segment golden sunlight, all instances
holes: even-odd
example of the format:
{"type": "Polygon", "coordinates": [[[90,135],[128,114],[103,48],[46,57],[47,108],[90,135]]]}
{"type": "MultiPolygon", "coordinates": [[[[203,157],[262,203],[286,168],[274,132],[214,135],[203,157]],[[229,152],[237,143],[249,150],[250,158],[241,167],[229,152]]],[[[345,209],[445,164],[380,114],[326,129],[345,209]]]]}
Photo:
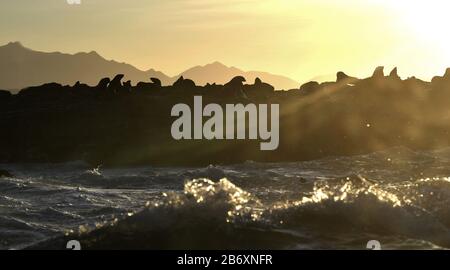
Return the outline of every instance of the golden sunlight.
{"type": "Polygon", "coordinates": [[[394,1],[386,0],[381,0],[382,3],[388,7],[393,8],[400,21],[405,24],[407,28],[406,31],[410,31],[430,50],[435,50],[440,53],[442,61],[446,63],[450,60],[450,52],[448,49],[450,46],[450,37],[447,31],[450,25],[450,16],[448,16],[448,12],[450,9],[450,2],[443,0],[398,0],[394,1]]]}

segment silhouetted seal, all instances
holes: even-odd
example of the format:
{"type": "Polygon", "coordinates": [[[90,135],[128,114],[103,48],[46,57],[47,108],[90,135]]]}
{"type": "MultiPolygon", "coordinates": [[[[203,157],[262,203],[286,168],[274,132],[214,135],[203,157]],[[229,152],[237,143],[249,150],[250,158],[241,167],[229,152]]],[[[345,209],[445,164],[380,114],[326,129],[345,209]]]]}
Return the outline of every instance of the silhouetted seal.
{"type": "Polygon", "coordinates": [[[340,82],[341,81],[349,78],[349,76],[343,72],[342,71],[338,71],[340,72],[337,72],[336,77],[336,82],[340,82]]]}
{"type": "Polygon", "coordinates": [[[271,92],[275,91],[275,88],[271,85],[268,83],[262,82],[261,79],[257,78],[256,77],[254,84],[255,87],[259,89],[257,90],[271,92]]]}
{"type": "Polygon", "coordinates": [[[253,85],[245,85],[241,86],[245,95],[250,98],[266,98],[270,96],[275,90],[275,88],[271,85],[267,83],[261,82],[263,81],[259,78],[255,78],[255,81],[253,85]]]}
{"type": "Polygon", "coordinates": [[[224,86],[224,90],[229,93],[235,97],[242,98],[247,98],[247,97],[243,91],[243,82],[247,81],[246,80],[243,76],[236,76],[227,83],[224,86]]]}
{"type": "Polygon", "coordinates": [[[178,80],[174,82],[173,87],[180,89],[190,89],[195,88],[196,85],[194,81],[190,79],[185,79],[182,75],[178,80]]]}
{"type": "Polygon", "coordinates": [[[90,87],[86,84],[82,83],[79,81],[77,81],[72,87],[72,88],[77,89],[85,89],[90,87]]]}
{"type": "Polygon", "coordinates": [[[163,86],[162,85],[161,80],[160,80],[157,78],[152,77],[151,79],[150,77],[151,82],[157,87],[159,88],[163,86]]]}
{"type": "Polygon", "coordinates": [[[339,83],[339,82],[352,83],[356,82],[358,79],[358,78],[350,76],[349,76],[345,73],[341,71],[338,71],[336,75],[336,82],[339,83]]]}
{"type": "Polygon", "coordinates": [[[243,81],[244,82],[247,80],[242,76],[237,76],[233,78],[229,81],[229,82],[224,85],[224,86],[228,88],[229,87],[239,87],[243,85],[243,81]]]}
{"type": "Polygon", "coordinates": [[[121,91],[128,93],[130,93],[132,88],[131,80],[129,80],[124,83],[122,89],[121,87],[121,91]]]}
{"type": "Polygon", "coordinates": [[[106,91],[111,81],[110,78],[104,78],[100,80],[96,87],[96,89],[106,91]]]}
{"type": "Polygon", "coordinates": [[[173,84],[172,86],[177,87],[177,86],[181,86],[184,79],[183,75],[182,77],[181,75],[173,84]]]}
{"type": "Polygon", "coordinates": [[[390,71],[389,77],[395,79],[400,79],[400,76],[398,74],[398,70],[396,66],[391,72],[390,71]]]}
{"type": "Polygon", "coordinates": [[[432,84],[436,86],[438,86],[435,84],[440,84],[448,80],[450,80],[450,68],[447,68],[443,76],[434,76],[431,81],[432,84]]]}
{"type": "Polygon", "coordinates": [[[450,79],[450,68],[447,68],[445,72],[443,77],[447,79],[450,79]]]}
{"type": "Polygon", "coordinates": [[[195,82],[193,80],[189,79],[184,79],[183,84],[184,87],[188,88],[192,88],[196,86],[195,82]]]}
{"type": "Polygon", "coordinates": [[[372,78],[383,78],[384,76],[384,66],[380,66],[376,68],[373,73],[372,78]]]}
{"type": "Polygon", "coordinates": [[[109,84],[108,89],[109,91],[114,93],[120,91],[122,87],[121,79],[122,80],[124,76],[123,74],[117,74],[109,84]]]}
{"type": "Polygon", "coordinates": [[[138,82],[136,86],[136,89],[140,91],[154,90],[158,89],[162,87],[162,85],[161,81],[157,78],[152,77],[150,80],[152,82],[138,82]]]}

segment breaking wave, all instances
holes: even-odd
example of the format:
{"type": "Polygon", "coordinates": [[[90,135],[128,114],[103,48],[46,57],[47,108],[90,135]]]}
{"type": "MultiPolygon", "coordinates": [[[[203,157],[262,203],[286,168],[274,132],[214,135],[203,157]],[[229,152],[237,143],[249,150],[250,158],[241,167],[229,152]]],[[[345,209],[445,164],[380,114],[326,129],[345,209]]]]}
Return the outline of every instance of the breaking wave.
{"type": "Polygon", "coordinates": [[[148,202],[144,210],[137,213],[129,213],[110,222],[99,224],[92,230],[83,227],[80,232],[69,234],[63,239],[56,239],[40,244],[39,248],[59,248],[71,238],[80,239],[84,248],[101,249],[177,249],[184,248],[195,249],[260,248],[290,249],[299,248],[352,248],[363,249],[366,242],[375,236],[390,243],[392,248],[450,248],[450,215],[448,209],[448,202],[441,198],[450,199],[450,179],[421,179],[413,183],[404,183],[392,185],[384,185],[367,180],[357,174],[345,178],[317,181],[314,185],[312,191],[297,200],[265,204],[252,194],[238,187],[225,178],[215,182],[208,179],[197,179],[186,182],[183,192],[163,193],[163,198],[153,203],[148,202]]]}

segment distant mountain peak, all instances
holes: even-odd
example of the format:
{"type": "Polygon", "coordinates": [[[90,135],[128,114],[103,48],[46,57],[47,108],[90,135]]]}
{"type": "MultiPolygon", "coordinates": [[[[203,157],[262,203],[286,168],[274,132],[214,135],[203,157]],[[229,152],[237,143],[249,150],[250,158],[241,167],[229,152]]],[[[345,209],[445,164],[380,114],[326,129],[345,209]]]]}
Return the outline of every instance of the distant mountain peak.
{"type": "Polygon", "coordinates": [[[17,41],[13,42],[9,42],[6,46],[13,47],[20,47],[24,48],[24,47],[21,42],[17,41]]]}
{"type": "Polygon", "coordinates": [[[103,58],[102,56],[95,51],[91,51],[89,52],[81,52],[74,54],[77,55],[84,55],[94,57],[103,58]]]}
{"type": "Polygon", "coordinates": [[[287,89],[298,88],[300,84],[297,82],[287,77],[269,73],[268,72],[252,71],[244,71],[233,66],[228,66],[218,61],[217,61],[204,65],[199,65],[189,69],[175,77],[182,76],[193,80],[200,85],[204,85],[208,83],[217,83],[222,84],[226,83],[236,76],[244,76],[249,82],[253,81],[257,78],[259,78],[263,81],[271,84],[280,89],[287,89]]]}
{"type": "Polygon", "coordinates": [[[209,64],[205,65],[206,66],[212,66],[225,67],[229,67],[224,64],[218,61],[214,61],[216,62],[213,62],[209,64]]]}
{"type": "Polygon", "coordinates": [[[7,44],[3,46],[0,46],[0,48],[11,49],[19,49],[21,50],[28,49],[24,47],[21,42],[17,41],[13,42],[10,42],[7,44]]]}
{"type": "MultiPolygon", "coordinates": [[[[211,69],[228,69],[229,67],[222,63],[218,61],[216,61],[214,62],[202,65],[197,65],[187,70],[211,69]]],[[[185,73],[187,71],[186,69],[185,73]]]]}
{"type": "Polygon", "coordinates": [[[100,54],[99,54],[95,51],[91,51],[88,53],[87,54],[95,56],[100,56],[100,54]]]}

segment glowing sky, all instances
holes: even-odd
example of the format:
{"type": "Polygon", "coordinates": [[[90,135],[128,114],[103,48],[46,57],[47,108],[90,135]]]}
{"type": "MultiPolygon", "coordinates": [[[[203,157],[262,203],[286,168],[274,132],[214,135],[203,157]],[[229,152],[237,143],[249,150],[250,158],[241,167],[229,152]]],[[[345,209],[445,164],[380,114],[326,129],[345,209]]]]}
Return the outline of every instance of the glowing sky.
{"type": "Polygon", "coordinates": [[[352,75],[361,76],[369,75],[377,65],[389,67],[398,66],[400,75],[404,77],[414,75],[426,79],[433,75],[443,74],[445,67],[450,66],[450,18],[447,14],[450,7],[444,0],[428,0],[424,1],[402,0],[217,0],[83,0],[80,6],[67,5],[66,0],[1,0],[0,5],[0,43],[5,44],[11,41],[20,41],[26,46],[37,50],[70,52],[89,51],[95,50],[107,58],[130,63],[142,69],[155,68],[173,76],[189,67],[218,61],[247,70],[259,70],[286,75],[299,81],[305,81],[314,78],[334,77],[335,71],[342,70],[352,75]]]}

